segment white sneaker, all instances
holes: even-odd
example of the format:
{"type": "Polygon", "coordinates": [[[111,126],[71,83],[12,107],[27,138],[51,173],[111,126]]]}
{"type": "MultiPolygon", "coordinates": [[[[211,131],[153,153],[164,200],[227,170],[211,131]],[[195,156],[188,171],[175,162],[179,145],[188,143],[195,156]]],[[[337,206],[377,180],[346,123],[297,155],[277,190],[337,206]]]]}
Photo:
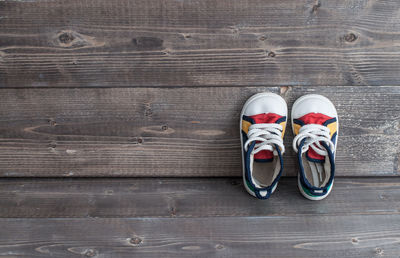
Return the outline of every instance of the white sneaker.
{"type": "Polygon", "coordinates": [[[303,196],[311,200],[322,200],[329,194],[333,186],[335,170],[335,157],[338,134],[338,119],[337,112],[332,102],[324,96],[313,94],[303,96],[296,100],[293,106],[291,114],[292,128],[295,137],[293,141],[293,150],[298,153],[298,160],[300,171],[298,175],[298,187],[303,196]]]}
{"type": "Polygon", "coordinates": [[[267,199],[275,190],[282,173],[283,167],[282,155],[285,149],[283,143],[283,138],[285,131],[287,116],[287,105],[284,99],[277,94],[269,93],[259,93],[248,99],[243,108],[241,113],[240,124],[240,134],[242,150],[243,178],[245,189],[252,195],[260,199],[267,199]]]}

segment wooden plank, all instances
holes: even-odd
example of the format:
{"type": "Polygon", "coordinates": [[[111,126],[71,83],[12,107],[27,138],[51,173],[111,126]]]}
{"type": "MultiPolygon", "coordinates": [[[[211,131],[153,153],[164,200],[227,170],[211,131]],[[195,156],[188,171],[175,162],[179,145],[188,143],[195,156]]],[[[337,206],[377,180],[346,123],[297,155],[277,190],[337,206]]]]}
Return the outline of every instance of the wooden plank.
{"type": "Polygon", "coordinates": [[[399,241],[400,237],[399,211],[400,191],[398,178],[337,178],[334,190],[328,198],[320,202],[311,202],[301,197],[297,191],[295,178],[283,178],[275,195],[269,201],[259,201],[245,193],[240,179],[221,178],[217,179],[20,179],[1,179],[0,184],[0,235],[0,255],[7,257],[72,257],[76,256],[97,257],[160,257],[209,257],[300,257],[396,257],[400,251],[399,241]]]}
{"type": "Polygon", "coordinates": [[[400,3],[396,0],[339,0],[323,1],[299,0],[285,1],[277,0],[263,1],[223,0],[187,1],[165,0],[116,0],[111,2],[107,0],[33,1],[0,1],[0,87],[95,87],[100,86],[113,87],[128,86],[260,86],[313,85],[399,85],[400,57],[400,20],[398,14],[400,3]]]}
{"type": "Polygon", "coordinates": [[[122,217],[129,218],[158,217],[171,218],[194,217],[233,217],[237,216],[256,217],[308,216],[312,218],[318,216],[400,215],[400,178],[336,178],[334,189],[328,198],[320,202],[311,202],[302,197],[299,192],[296,178],[282,178],[276,192],[268,201],[261,201],[249,195],[244,189],[241,178],[235,178],[157,179],[153,178],[141,179],[108,179],[0,179],[0,218],[109,218],[122,217]]]}
{"type": "MultiPolygon", "coordinates": [[[[337,176],[399,175],[400,131],[400,87],[335,87],[259,87],[179,88],[168,89],[153,88],[39,89],[1,89],[0,95],[0,176],[6,177],[27,176],[212,176],[241,176],[241,164],[238,120],[241,108],[246,99],[257,92],[268,91],[279,93],[287,100],[289,108],[299,96],[310,93],[318,93],[329,97],[336,105],[340,118],[340,133],[337,156],[337,176]]],[[[296,155],[291,148],[292,135],[289,123],[285,141],[287,151],[284,157],[285,175],[297,175],[296,155]]]]}
{"type": "Polygon", "coordinates": [[[182,218],[100,219],[96,218],[76,219],[67,218],[57,219],[0,219],[0,253],[7,257],[76,257],[80,256],[93,257],[196,257],[352,257],[397,257],[400,251],[400,233],[399,215],[317,216],[299,216],[210,218],[182,218]]]}

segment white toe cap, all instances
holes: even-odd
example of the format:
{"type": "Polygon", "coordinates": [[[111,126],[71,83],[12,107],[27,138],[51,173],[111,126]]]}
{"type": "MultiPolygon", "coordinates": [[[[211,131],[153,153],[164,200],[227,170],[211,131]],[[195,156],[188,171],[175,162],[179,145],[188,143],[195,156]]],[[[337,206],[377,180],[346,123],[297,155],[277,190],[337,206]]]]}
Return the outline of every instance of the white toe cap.
{"type": "Polygon", "coordinates": [[[251,116],[264,113],[273,113],[277,114],[281,116],[287,116],[287,105],[284,99],[280,96],[276,94],[272,93],[260,93],[251,97],[246,103],[243,108],[242,114],[247,116],[251,116]]]}
{"type": "Polygon", "coordinates": [[[327,98],[321,95],[313,94],[309,94],[311,95],[306,95],[301,97],[297,100],[295,102],[292,108],[292,118],[295,119],[299,118],[309,113],[321,113],[328,116],[333,117],[337,117],[337,112],[332,102],[327,98]]]}

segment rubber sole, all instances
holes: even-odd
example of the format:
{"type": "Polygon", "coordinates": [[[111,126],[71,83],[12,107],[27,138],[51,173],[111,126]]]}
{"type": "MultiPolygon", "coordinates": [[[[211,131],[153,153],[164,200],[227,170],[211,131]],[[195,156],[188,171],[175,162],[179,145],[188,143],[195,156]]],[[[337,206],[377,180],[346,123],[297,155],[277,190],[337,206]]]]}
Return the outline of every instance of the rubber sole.
{"type": "Polygon", "coordinates": [[[329,195],[333,187],[334,181],[333,179],[331,186],[326,194],[322,196],[311,196],[305,193],[302,187],[301,188],[300,178],[298,175],[298,188],[300,192],[305,198],[309,200],[316,201],[324,199],[329,195]]]}

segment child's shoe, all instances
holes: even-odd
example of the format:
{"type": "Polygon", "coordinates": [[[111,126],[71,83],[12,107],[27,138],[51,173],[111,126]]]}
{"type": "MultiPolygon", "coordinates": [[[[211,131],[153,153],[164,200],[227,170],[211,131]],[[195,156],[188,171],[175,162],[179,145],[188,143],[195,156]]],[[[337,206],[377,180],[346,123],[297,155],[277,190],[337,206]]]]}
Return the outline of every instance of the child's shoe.
{"type": "Polygon", "coordinates": [[[284,99],[277,94],[269,93],[259,93],[248,99],[243,108],[241,113],[240,126],[240,134],[242,150],[243,178],[245,189],[252,195],[260,199],[267,199],[275,190],[283,170],[283,164],[282,155],[285,149],[283,143],[283,138],[285,130],[287,118],[287,105],[284,99]]]}
{"type": "Polygon", "coordinates": [[[338,118],[336,109],[330,100],[323,96],[314,94],[310,94],[301,97],[295,101],[291,112],[292,128],[295,137],[293,141],[293,148],[297,153],[300,170],[298,177],[298,187],[303,196],[311,200],[322,200],[329,194],[332,189],[335,171],[335,157],[338,134],[338,118]]]}

